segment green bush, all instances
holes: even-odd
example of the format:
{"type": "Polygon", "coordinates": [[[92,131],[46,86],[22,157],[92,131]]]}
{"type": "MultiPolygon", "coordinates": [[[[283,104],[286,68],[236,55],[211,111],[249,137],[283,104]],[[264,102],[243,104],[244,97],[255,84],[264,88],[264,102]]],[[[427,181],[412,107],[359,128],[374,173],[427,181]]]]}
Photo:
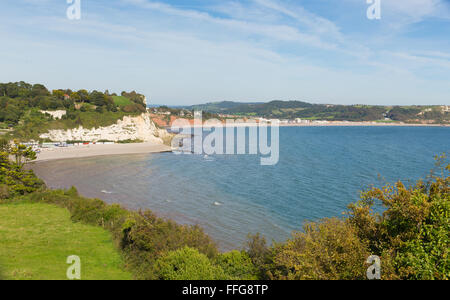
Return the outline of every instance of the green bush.
{"type": "Polygon", "coordinates": [[[210,237],[206,235],[200,227],[181,225],[169,220],[164,220],[155,216],[152,212],[148,211],[131,214],[123,225],[123,230],[124,234],[122,242],[122,247],[129,259],[131,265],[141,279],[155,279],[155,274],[153,267],[156,260],[162,255],[170,251],[177,250],[186,246],[197,249],[201,253],[210,258],[214,258],[217,254],[217,249],[210,237]]]}
{"type": "Polygon", "coordinates": [[[374,188],[364,193],[360,202],[350,206],[350,213],[349,220],[357,230],[360,239],[369,243],[371,253],[382,256],[389,252],[389,272],[383,272],[386,279],[449,279],[450,271],[449,247],[450,243],[450,175],[450,163],[446,167],[442,167],[445,157],[438,158],[439,176],[431,174],[427,182],[419,181],[415,185],[407,187],[401,182],[381,188],[374,188]],[[374,213],[372,207],[378,201],[386,208],[382,215],[374,213]]]}
{"type": "MultiPolygon", "coordinates": [[[[150,211],[131,212],[117,205],[109,205],[98,199],[90,199],[80,196],[75,188],[67,190],[46,190],[44,184],[30,171],[24,170],[22,164],[10,161],[9,156],[14,152],[1,151],[0,156],[0,202],[37,202],[54,204],[69,209],[73,221],[104,227],[112,232],[116,244],[125,258],[128,269],[132,271],[136,279],[178,279],[182,280],[201,279],[291,279],[365,279],[367,267],[366,260],[371,254],[380,256],[382,263],[382,279],[449,279],[450,269],[449,249],[450,239],[450,164],[440,168],[438,175],[433,172],[428,179],[407,187],[401,182],[381,188],[373,188],[363,193],[360,202],[349,206],[348,218],[342,219],[327,219],[305,225],[303,232],[294,233],[292,238],[286,242],[269,246],[261,235],[250,236],[246,251],[233,251],[219,255],[215,243],[197,226],[187,226],[159,218],[150,211]],[[375,213],[373,207],[377,201],[385,208],[382,214],[375,213]]],[[[440,157],[440,166],[444,165],[445,157],[440,157]]]]}
{"type": "Polygon", "coordinates": [[[14,148],[18,151],[14,153],[0,152],[0,185],[4,185],[8,188],[4,188],[3,199],[27,194],[38,190],[44,186],[44,183],[38,178],[37,178],[32,170],[24,170],[21,162],[23,157],[22,152],[14,148]],[[17,154],[17,163],[10,160],[10,155],[17,154]]]}
{"type": "Polygon", "coordinates": [[[223,254],[219,254],[215,261],[216,264],[222,268],[228,279],[235,280],[258,280],[257,270],[252,261],[250,257],[245,251],[240,251],[234,250],[223,254]]]}
{"type": "Polygon", "coordinates": [[[119,144],[127,144],[140,143],[144,143],[144,141],[139,139],[133,139],[135,140],[129,139],[125,140],[123,140],[116,142],[119,144]]]}
{"type": "Polygon", "coordinates": [[[277,253],[274,260],[276,269],[274,273],[276,279],[305,280],[348,280],[365,279],[367,267],[365,262],[370,255],[367,246],[360,241],[353,227],[343,220],[335,219],[327,219],[319,223],[311,223],[306,225],[303,233],[295,233],[292,239],[278,249],[277,253]]]}
{"type": "Polygon", "coordinates": [[[90,199],[79,196],[75,188],[66,191],[58,190],[48,190],[34,193],[21,200],[24,201],[49,203],[67,208],[71,213],[72,221],[101,226],[112,232],[116,243],[124,255],[129,269],[133,271],[137,279],[156,279],[155,262],[160,256],[170,251],[176,250],[187,246],[195,248],[208,257],[213,258],[217,256],[217,248],[211,240],[198,226],[183,226],[171,221],[167,221],[157,217],[151,211],[139,212],[130,212],[117,205],[108,205],[98,199],[90,199]]]}
{"type": "Polygon", "coordinates": [[[164,255],[155,262],[155,272],[157,275],[158,279],[167,280],[222,280],[226,277],[223,270],[218,266],[214,265],[206,255],[202,254],[197,250],[187,247],[175,251],[171,251],[164,255]]]}
{"type": "Polygon", "coordinates": [[[254,235],[248,234],[247,249],[246,251],[256,269],[258,278],[266,280],[273,278],[272,273],[274,253],[274,247],[269,248],[266,239],[258,233],[254,235]]]}

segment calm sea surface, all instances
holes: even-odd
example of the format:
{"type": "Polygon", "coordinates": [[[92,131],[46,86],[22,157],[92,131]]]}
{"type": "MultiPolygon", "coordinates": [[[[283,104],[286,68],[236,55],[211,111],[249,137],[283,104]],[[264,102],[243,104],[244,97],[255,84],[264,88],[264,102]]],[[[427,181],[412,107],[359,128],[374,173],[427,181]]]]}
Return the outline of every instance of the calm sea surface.
{"type": "Polygon", "coordinates": [[[260,232],[270,240],[282,241],[289,237],[292,230],[300,230],[305,221],[341,215],[349,203],[358,201],[360,191],[372,184],[379,186],[386,182],[392,182],[397,180],[412,181],[425,177],[434,165],[433,156],[445,152],[450,153],[450,128],[426,127],[321,127],[315,128],[285,127],[280,129],[280,162],[274,166],[260,166],[260,157],[248,155],[227,156],[177,155],[170,153],[142,155],[103,157],[40,163],[33,166],[36,172],[51,187],[63,189],[75,185],[84,196],[101,198],[110,203],[119,203],[131,209],[150,209],[163,217],[171,218],[182,223],[201,225],[218,243],[222,249],[242,248],[248,233],[260,232]]]}

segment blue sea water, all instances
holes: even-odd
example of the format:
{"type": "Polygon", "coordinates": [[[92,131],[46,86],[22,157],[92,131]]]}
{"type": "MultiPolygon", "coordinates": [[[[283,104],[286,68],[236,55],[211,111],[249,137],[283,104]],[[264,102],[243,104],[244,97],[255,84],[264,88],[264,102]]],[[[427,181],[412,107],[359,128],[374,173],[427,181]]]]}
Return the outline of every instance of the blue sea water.
{"type": "Polygon", "coordinates": [[[161,216],[171,218],[183,223],[200,225],[216,240],[222,249],[242,248],[248,233],[260,232],[270,240],[281,241],[287,239],[293,230],[301,230],[304,223],[326,217],[341,216],[349,204],[358,200],[360,191],[372,185],[380,186],[387,182],[403,181],[410,182],[426,177],[434,165],[434,156],[445,152],[450,153],[450,128],[438,127],[281,127],[280,132],[280,160],[276,166],[260,166],[260,156],[248,155],[177,155],[170,153],[142,155],[102,157],[50,162],[36,164],[34,168],[50,187],[65,188],[75,185],[85,196],[101,198],[111,203],[120,203],[132,209],[151,209],[161,216]]]}

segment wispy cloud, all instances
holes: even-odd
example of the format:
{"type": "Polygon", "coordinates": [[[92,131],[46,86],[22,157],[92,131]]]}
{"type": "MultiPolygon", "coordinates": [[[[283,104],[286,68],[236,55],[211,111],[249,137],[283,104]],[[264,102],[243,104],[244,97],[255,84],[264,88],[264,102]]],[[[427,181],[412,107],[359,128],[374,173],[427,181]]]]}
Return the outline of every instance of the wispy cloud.
{"type": "Polygon", "coordinates": [[[403,18],[402,26],[413,26],[419,22],[430,26],[429,19],[447,20],[437,10],[442,1],[426,0],[412,0],[416,9],[421,8],[422,12],[383,0],[383,18],[379,23],[365,19],[366,1],[343,0],[342,7],[330,5],[328,11],[314,0],[295,1],[285,0],[230,0],[187,3],[177,1],[127,0],[84,2],[84,17],[78,23],[65,19],[66,4],[55,0],[45,2],[18,0],[0,11],[0,34],[8,40],[8,50],[2,49],[3,56],[10,58],[0,62],[2,70],[0,81],[30,79],[36,81],[47,81],[55,87],[67,86],[69,80],[75,87],[87,87],[111,89],[137,89],[157,98],[156,102],[169,104],[199,102],[224,99],[245,100],[299,99],[308,101],[340,103],[421,103],[425,101],[442,102],[448,99],[449,88],[441,82],[450,77],[449,62],[449,50],[444,28],[437,28],[433,36],[405,34],[403,30],[382,31],[394,20],[390,15],[403,18]],[[71,71],[61,75],[61,66],[71,71]]]}

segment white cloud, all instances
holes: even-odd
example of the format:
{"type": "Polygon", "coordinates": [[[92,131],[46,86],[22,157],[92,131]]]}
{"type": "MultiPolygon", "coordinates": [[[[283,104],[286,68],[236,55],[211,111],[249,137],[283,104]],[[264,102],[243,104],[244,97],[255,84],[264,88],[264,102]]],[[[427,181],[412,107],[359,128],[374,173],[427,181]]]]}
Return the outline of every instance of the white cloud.
{"type": "Polygon", "coordinates": [[[321,34],[329,34],[335,38],[340,39],[342,36],[340,30],[336,24],[325,18],[319,16],[308,11],[301,6],[297,5],[288,7],[277,1],[267,0],[252,0],[256,3],[265,7],[272,9],[276,11],[292,18],[306,26],[314,32],[321,34]]]}
{"type": "Polygon", "coordinates": [[[8,16],[8,11],[0,13],[7,34],[9,59],[2,61],[2,80],[30,80],[36,82],[48,80],[52,87],[83,87],[116,90],[135,89],[153,96],[154,101],[169,104],[201,102],[211,100],[256,100],[291,99],[338,103],[382,103],[386,104],[423,103],[425,98],[441,102],[448,98],[449,89],[437,80],[431,81],[421,75],[421,69],[430,67],[448,74],[449,53],[444,49],[409,49],[398,43],[393,43],[384,50],[364,46],[367,38],[353,39],[348,36],[348,27],[341,28],[334,22],[319,15],[320,11],[310,12],[297,3],[274,0],[253,0],[244,4],[231,1],[232,5],[209,6],[200,10],[182,8],[159,2],[144,0],[120,0],[128,5],[123,11],[120,7],[109,6],[107,13],[91,8],[86,18],[74,23],[65,19],[64,10],[57,18],[52,12],[45,16],[8,16]],[[61,73],[61,66],[70,71],[61,73]]]}
{"type": "Polygon", "coordinates": [[[409,62],[415,63],[415,67],[430,67],[445,68],[450,69],[450,56],[442,53],[437,58],[435,54],[430,56],[431,53],[428,53],[428,55],[416,55],[408,53],[396,52],[390,54],[394,56],[401,59],[411,61],[409,62]]]}
{"type": "Polygon", "coordinates": [[[397,14],[411,18],[411,21],[420,21],[427,17],[435,17],[440,15],[441,11],[445,4],[442,0],[382,0],[382,4],[384,8],[397,14]]]}

